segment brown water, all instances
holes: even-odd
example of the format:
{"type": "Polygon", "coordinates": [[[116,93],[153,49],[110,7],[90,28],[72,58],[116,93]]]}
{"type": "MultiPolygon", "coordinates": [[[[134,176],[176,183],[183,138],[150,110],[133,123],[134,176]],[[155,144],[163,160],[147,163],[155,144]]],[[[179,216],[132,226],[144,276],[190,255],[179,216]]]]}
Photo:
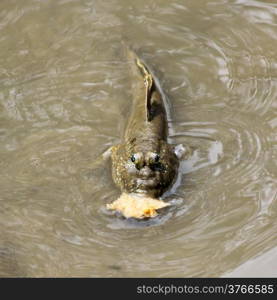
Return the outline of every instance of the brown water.
{"type": "Polygon", "coordinates": [[[0,226],[0,276],[90,276],[94,277],[143,276],[163,277],[176,276],[220,276],[277,246],[277,168],[276,164],[277,28],[277,1],[230,0],[168,1],[87,0],[77,1],[1,0],[0,5],[0,226]],[[139,50],[144,59],[154,69],[169,100],[171,119],[171,143],[185,143],[191,150],[191,155],[181,163],[179,180],[166,198],[174,205],[157,218],[147,221],[128,221],[106,210],[104,205],[115,200],[120,193],[111,180],[109,164],[104,164],[102,168],[90,169],[89,165],[109,146],[119,142],[132,101],[131,79],[121,42],[123,38],[139,50]]]}

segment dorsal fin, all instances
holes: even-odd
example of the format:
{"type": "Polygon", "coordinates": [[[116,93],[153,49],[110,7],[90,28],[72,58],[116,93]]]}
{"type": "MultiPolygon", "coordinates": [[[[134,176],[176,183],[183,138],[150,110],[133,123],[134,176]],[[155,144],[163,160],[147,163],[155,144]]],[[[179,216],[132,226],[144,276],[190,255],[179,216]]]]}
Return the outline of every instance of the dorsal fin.
{"type": "Polygon", "coordinates": [[[140,69],[144,79],[144,83],[146,88],[145,103],[146,115],[146,119],[149,123],[151,120],[151,95],[153,90],[154,84],[153,76],[151,74],[148,70],[146,66],[137,58],[136,61],[136,63],[139,68],[140,69]]]}

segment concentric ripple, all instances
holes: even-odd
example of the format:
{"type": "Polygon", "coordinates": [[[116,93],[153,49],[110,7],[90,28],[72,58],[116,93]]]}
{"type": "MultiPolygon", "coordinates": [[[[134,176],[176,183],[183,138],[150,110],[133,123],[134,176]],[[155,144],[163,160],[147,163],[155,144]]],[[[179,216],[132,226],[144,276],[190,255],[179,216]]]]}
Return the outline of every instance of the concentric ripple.
{"type": "Polygon", "coordinates": [[[129,1],[125,0],[97,1],[43,1],[28,0],[24,1],[1,1],[0,8],[0,210],[0,276],[24,276],[159,277],[205,277],[220,276],[252,258],[276,247],[277,188],[276,141],[276,90],[277,7],[274,1],[235,0],[231,1],[129,1]],[[122,38],[137,49],[154,70],[168,99],[170,127],[170,141],[174,144],[183,144],[187,150],[181,162],[177,181],[164,198],[172,204],[156,218],[147,220],[127,220],[115,213],[106,210],[105,205],[116,199],[120,193],[112,182],[109,163],[99,160],[100,155],[109,147],[119,142],[132,101],[132,80],[122,46],[122,38]]]}

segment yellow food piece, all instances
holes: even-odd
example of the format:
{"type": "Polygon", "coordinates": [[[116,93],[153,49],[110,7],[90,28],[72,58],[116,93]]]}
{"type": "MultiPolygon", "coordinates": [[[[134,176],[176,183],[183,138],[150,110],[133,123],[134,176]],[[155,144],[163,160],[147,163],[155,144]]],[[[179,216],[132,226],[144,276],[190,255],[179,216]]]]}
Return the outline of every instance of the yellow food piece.
{"type": "Polygon", "coordinates": [[[148,217],[155,217],[157,214],[157,210],[170,205],[170,204],[165,202],[161,200],[155,199],[148,197],[142,196],[135,194],[129,194],[123,193],[119,198],[112,203],[106,205],[107,209],[114,210],[121,212],[127,219],[131,217],[140,219],[148,217]]]}

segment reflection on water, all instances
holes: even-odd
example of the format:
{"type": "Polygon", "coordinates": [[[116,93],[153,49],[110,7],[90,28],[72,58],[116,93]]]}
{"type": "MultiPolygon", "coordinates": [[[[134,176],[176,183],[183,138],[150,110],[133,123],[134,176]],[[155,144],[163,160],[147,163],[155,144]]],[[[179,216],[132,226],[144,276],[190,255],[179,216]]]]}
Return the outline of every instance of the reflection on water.
{"type": "Polygon", "coordinates": [[[0,2],[0,202],[0,276],[144,276],[164,277],[175,276],[221,276],[249,260],[277,246],[276,132],[277,120],[276,113],[277,37],[276,30],[277,8],[275,1],[232,0],[228,1],[135,1],[119,0],[103,1],[91,0],[7,1],[0,2]],[[156,219],[146,221],[126,220],[106,210],[105,205],[118,197],[119,192],[112,182],[108,163],[91,170],[89,166],[105,149],[119,141],[132,100],[131,93],[132,80],[122,47],[122,38],[139,50],[143,57],[155,71],[170,102],[172,143],[183,143],[191,149],[189,157],[181,163],[178,183],[166,197],[173,205],[156,219]]]}

